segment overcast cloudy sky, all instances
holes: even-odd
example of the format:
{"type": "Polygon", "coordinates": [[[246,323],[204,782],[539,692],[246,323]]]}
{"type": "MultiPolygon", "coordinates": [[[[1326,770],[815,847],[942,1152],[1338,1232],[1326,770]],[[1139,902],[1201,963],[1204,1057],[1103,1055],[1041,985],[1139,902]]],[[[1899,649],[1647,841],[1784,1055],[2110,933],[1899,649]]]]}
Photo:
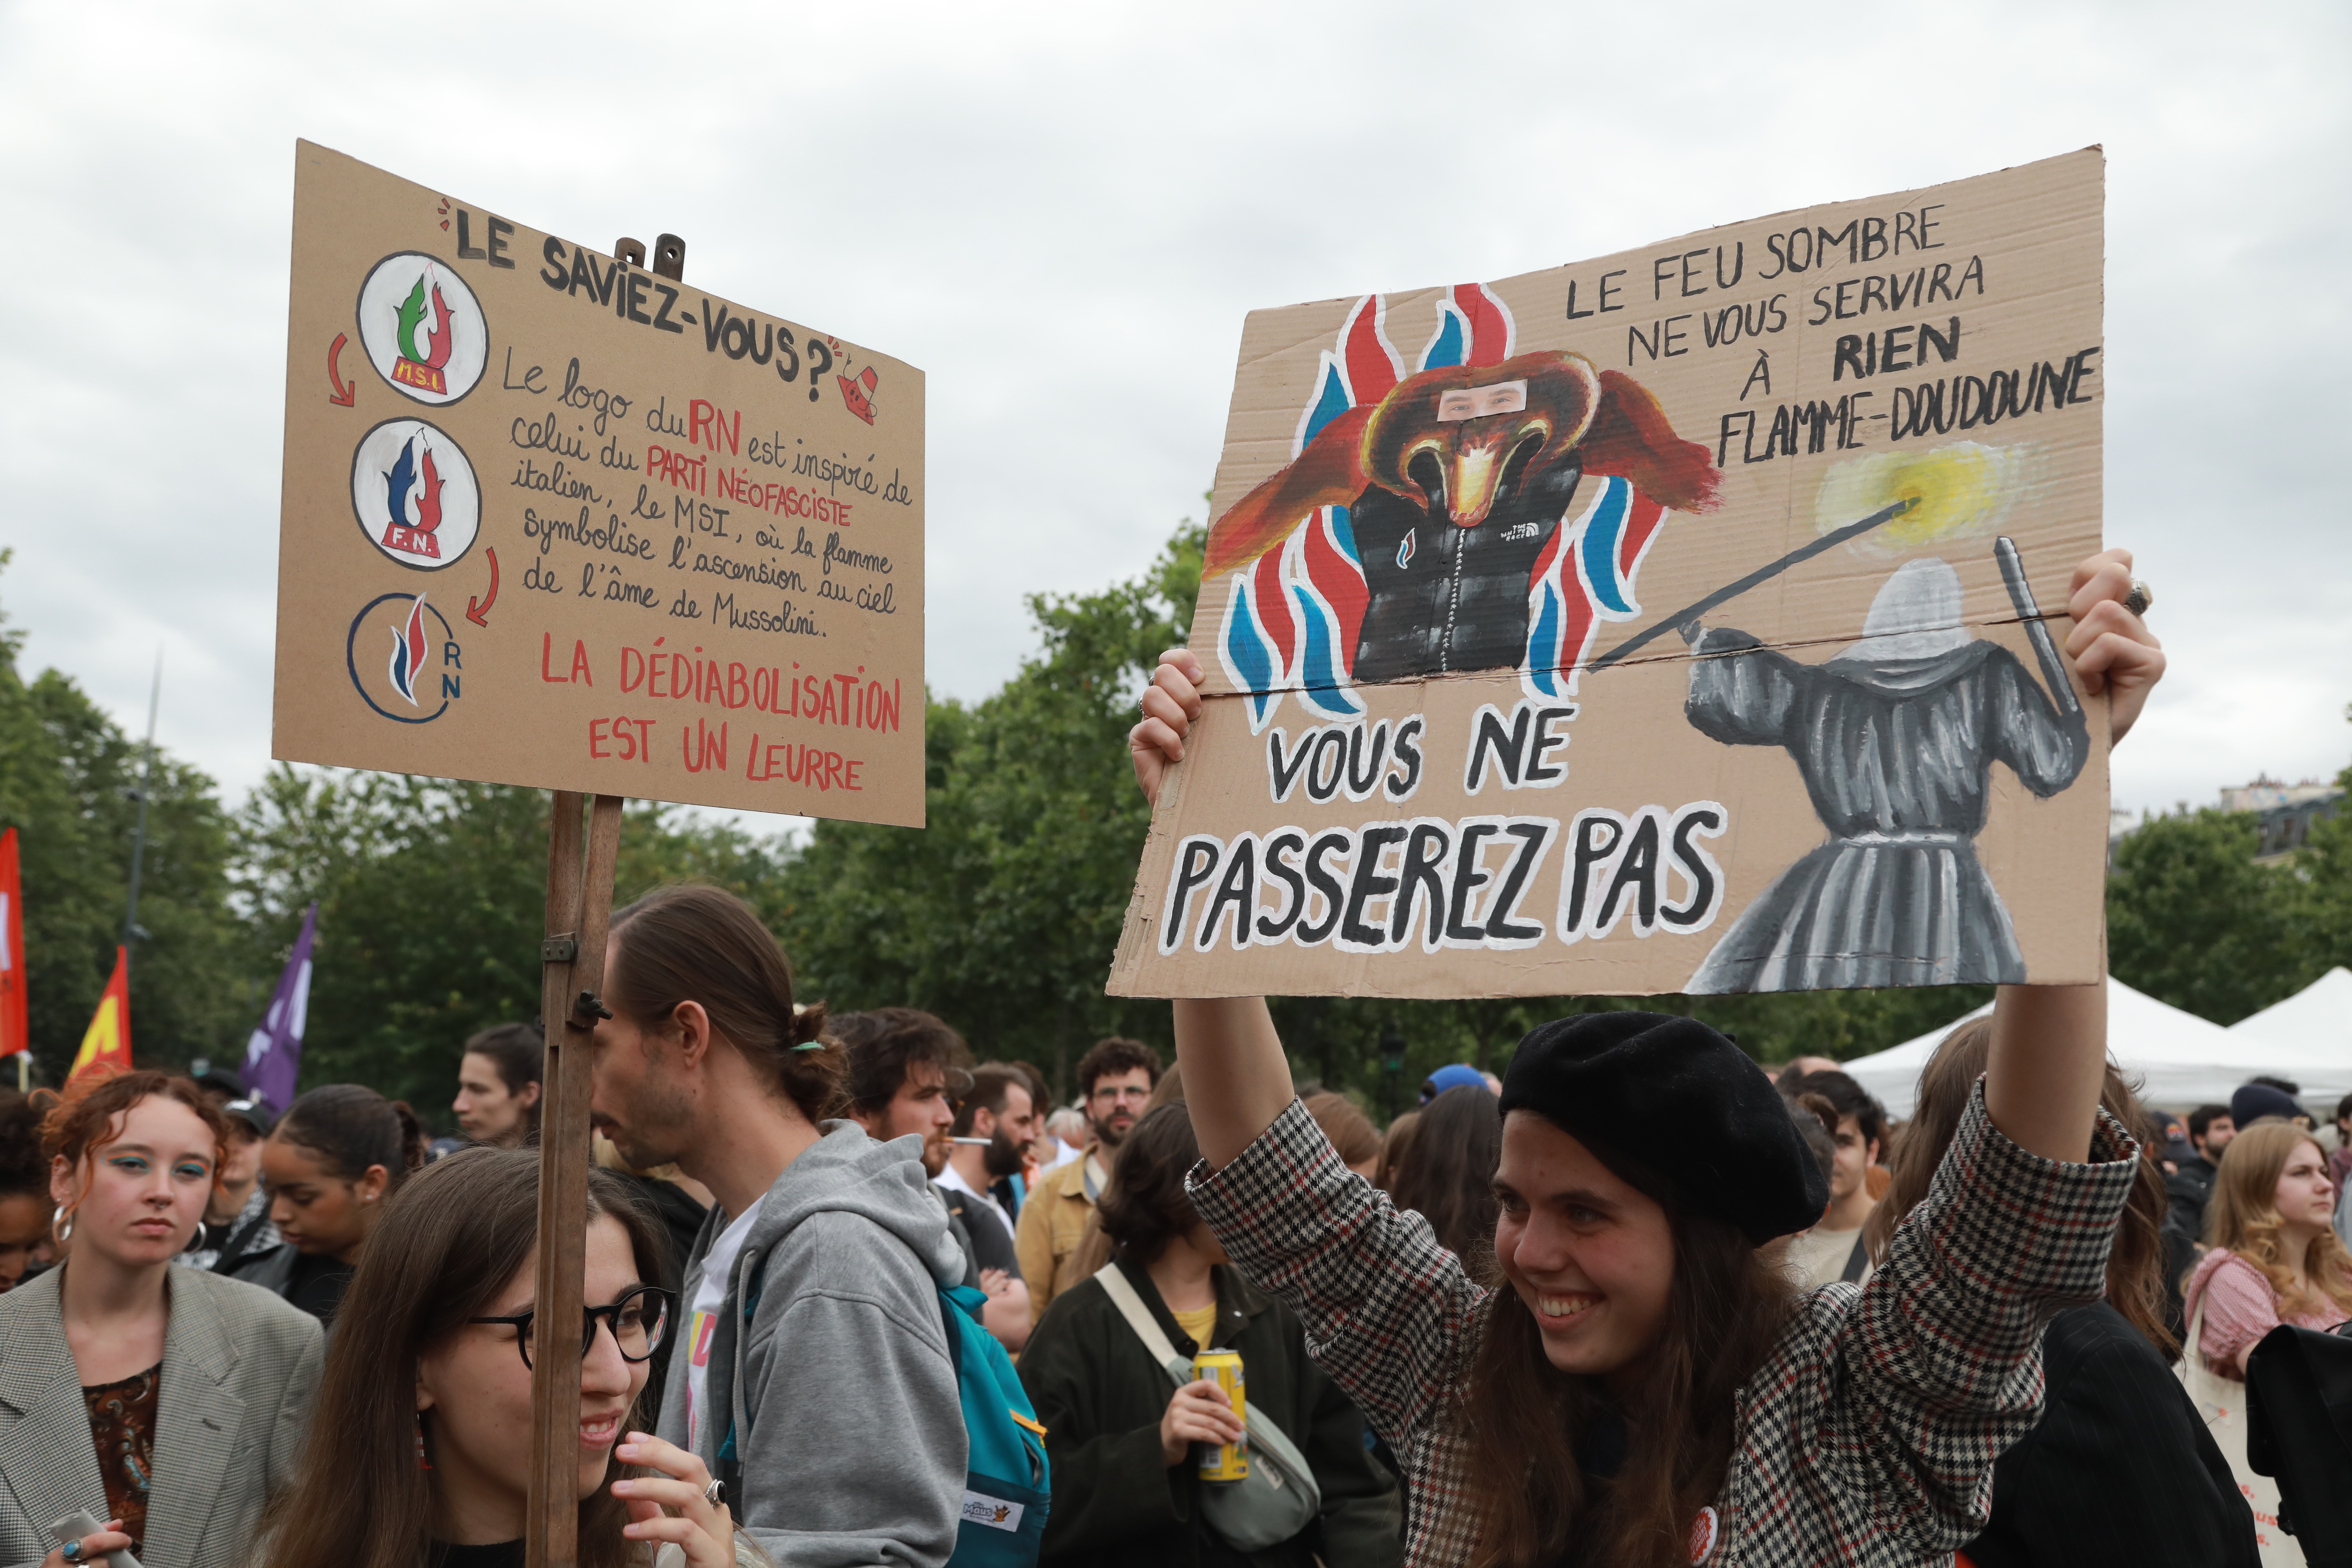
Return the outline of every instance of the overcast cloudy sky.
{"type": "Polygon", "coordinates": [[[304,136],[541,228],[593,244],[676,230],[700,286],[872,344],[929,374],[929,667],[935,689],[976,699],[1009,675],[1030,645],[1022,593],[1092,587],[1137,571],[1211,482],[1244,312],[1257,306],[1514,274],[1806,204],[1903,190],[2102,142],[2109,162],[2106,534],[2138,550],[2175,668],[2158,707],[2116,760],[2116,803],[2160,808],[2254,775],[2331,774],[2352,756],[2352,537],[2343,484],[2352,276],[2352,10],[2339,4],[1800,7],[1782,5],[0,5],[0,205],[16,237],[0,359],[0,607],[28,637],[27,663],[64,668],[136,731],[157,647],[166,651],[163,741],[241,795],[267,768],[293,141],[304,136]]]}

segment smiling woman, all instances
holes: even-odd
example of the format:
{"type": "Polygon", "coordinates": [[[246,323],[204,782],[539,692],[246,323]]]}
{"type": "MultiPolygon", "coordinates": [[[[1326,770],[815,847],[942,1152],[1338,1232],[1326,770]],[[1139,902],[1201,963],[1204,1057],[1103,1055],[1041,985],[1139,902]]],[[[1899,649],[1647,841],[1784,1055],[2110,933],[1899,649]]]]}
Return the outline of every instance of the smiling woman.
{"type": "MultiPolygon", "coordinates": [[[[1293,1094],[1286,1057],[1262,999],[1178,1000],[1173,1020],[1191,1118],[1206,1162],[1189,1180],[1193,1206],[1241,1272],[1298,1313],[1314,1355],[1408,1463],[1412,1562],[1420,1568],[1657,1568],[1685,1563],[1896,1564],[1947,1560],[1981,1528],[1993,1459],[2039,1416],[2041,1329],[2055,1308],[2097,1300],[2116,1222],[2137,1175],[2138,1151],[2125,1127],[2097,1108],[2105,1041],[2105,986],[2001,986],[1988,1060],[1924,1200],[1896,1226],[1884,1268],[1864,1288],[1836,1282],[1797,1295],[1767,1247],[1820,1218],[1828,1186],[1769,1080],[1736,1044],[1687,1016],[1594,1012],[1542,1024],[1522,1040],[1504,1078],[1494,1269],[1475,1272],[1339,1159],[1293,1094]]],[[[2163,656],[2125,600],[2131,560],[2118,551],[2085,560],[2074,574],[2069,651],[2120,738],[2163,670],[2163,656]]],[[[1139,784],[1155,798],[1202,710],[1200,662],[1181,648],[1163,655],[1129,742],[1139,784]]]]}
{"type": "Polygon", "coordinates": [[[651,1358],[674,1321],[657,1226],[618,1178],[600,1169],[590,1173],[583,1319],[562,1326],[540,1323],[533,1301],[540,1160],[534,1152],[476,1149],[438,1161],[389,1202],[359,1266],[320,1388],[315,1432],[297,1483],[269,1512],[261,1555],[276,1568],[499,1568],[522,1563],[532,1436],[530,1363],[538,1355],[582,1355],[578,1433],[579,1561],[583,1568],[720,1568],[766,1560],[733,1530],[728,1510],[704,1497],[709,1475],[695,1458],[646,1435],[639,1405],[651,1358]],[[632,1468],[608,1486],[615,1458],[632,1468]]]}
{"type": "Polygon", "coordinates": [[[172,1261],[201,1223],[228,1129],[193,1082],[151,1071],[82,1081],[43,1121],[61,1265],[0,1296],[0,1394],[16,1414],[0,1450],[0,1562],[55,1567],[121,1548],[192,1568],[242,1563],[266,1494],[288,1477],[320,1357],[318,1323],[279,1301],[172,1261]],[[58,1547],[47,1526],[79,1511],[108,1528],[58,1547]]]}

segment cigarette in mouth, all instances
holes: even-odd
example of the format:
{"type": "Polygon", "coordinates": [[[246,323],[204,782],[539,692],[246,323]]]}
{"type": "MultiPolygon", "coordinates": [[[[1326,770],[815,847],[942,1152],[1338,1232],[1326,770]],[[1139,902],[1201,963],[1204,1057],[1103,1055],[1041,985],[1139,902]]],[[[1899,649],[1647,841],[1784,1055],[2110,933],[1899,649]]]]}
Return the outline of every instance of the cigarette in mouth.
{"type": "Polygon", "coordinates": [[[970,1137],[955,1137],[949,1140],[952,1144],[984,1147],[991,1146],[992,1140],[984,1138],[970,1137]]]}

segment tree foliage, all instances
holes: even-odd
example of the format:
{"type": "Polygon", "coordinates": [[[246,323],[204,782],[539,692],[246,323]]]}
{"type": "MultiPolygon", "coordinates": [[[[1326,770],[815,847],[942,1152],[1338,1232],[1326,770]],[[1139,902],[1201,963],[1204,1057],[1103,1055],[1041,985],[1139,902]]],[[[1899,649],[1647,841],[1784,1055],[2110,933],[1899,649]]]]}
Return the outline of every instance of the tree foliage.
{"type": "Polygon", "coordinates": [[[1043,647],[999,692],[972,706],[933,699],[927,703],[927,826],[923,830],[822,821],[783,868],[772,914],[810,990],[840,1009],[897,1004],[922,1006],[957,1022],[986,1054],[1032,1059],[1060,1073],[1093,1039],[1111,1031],[1166,1038],[1166,1007],[1102,994],[1150,820],[1132,779],[1125,741],[1138,696],[1160,650],[1183,639],[1197,593],[1203,531],[1187,524],[1141,576],[1095,594],[1030,597],[1043,647]]]}
{"type": "MultiPolygon", "coordinates": [[[[0,827],[18,828],[30,1037],[37,1061],[63,1067],[78,1048],[123,939],[143,746],[129,737],[68,678],[52,668],[27,681],[16,665],[23,639],[0,619],[0,827]]],[[[231,830],[210,778],[158,750],[152,773],[138,923],[146,935],[131,946],[131,1007],[139,1061],[168,1067],[226,1050],[250,1028],[254,1001],[248,938],[229,907],[231,830]]]]}
{"type": "MultiPolygon", "coordinates": [[[[927,701],[925,830],[827,821],[797,837],[758,837],[686,809],[637,802],[625,814],[615,896],[623,902],[667,881],[700,879],[738,890],[758,909],[796,962],[803,994],[847,1009],[898,1004],[927,1007],[958,1025],[985,1055],[1036,1061],[1066,1093],[1068,1068],[1095,1038],[1115,1031],[1169,1045],[1167,1005],[1103,994],[1150,823],[1125,752],[1137,697],[1160,650],[1185,638],[1197,597],[1202,530],[1186,523],[1141,574],[1097,592],[1031,597],[1038,649],[1000,690],[978,702],[927,701]]],[[[447,1101],[462,1040],[476,1028],[539,1014],[549,795],[531,789],[329,769],[278,767],[231,817],[203,774],[158,752],[133,981],[134,1047],[142,1063],[236,1058],[310,901],[321,910],[303,1082],[362,1080],[436,1115],[447,1101]]],[[[2352,955],[2352,814],[2321,825],[2289,865],[2256,865],[2252,818],[2207,810],[2152,820],[2118,846],[2108,897],[2110,961],[2126,983],[2222,1024],[2279,999],[2352,955]]],[[[22,828],[34,1046],[48,1077],[68,1060],[106,976],[122,918],[140,750],[62,673],[19,676],[17,639],[0,622],[0,825],[22,828]]],[[[1693,998],[1277,998],[1273,1006],[1298,1074],[1396,1110],[1433,1068],[1457,1059],[1498,1071],[1527,1028],[1570,1010],[1637,1006],[1699,1016],[1769,1063],[1800,1053],[1851,1058],[1926,1032],[1983,1003],[1990,987],[1693,998]]]]}

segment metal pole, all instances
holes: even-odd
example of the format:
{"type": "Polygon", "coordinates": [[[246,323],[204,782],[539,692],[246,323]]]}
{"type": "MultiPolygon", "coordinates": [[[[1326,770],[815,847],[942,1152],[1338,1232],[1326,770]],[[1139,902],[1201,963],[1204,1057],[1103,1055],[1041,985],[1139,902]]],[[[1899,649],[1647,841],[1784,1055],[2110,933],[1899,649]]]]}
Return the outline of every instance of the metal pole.
{"type": "Polygon", "coordinates": [[[136,921],[151,786],[154,738],[160,698],[161,669],[163,654],[159,647],[151,692],[150,718],[144,745],[140,785],[136,793],[138,804],[133,849],[129,876],[128,902],[122,943],[126,956],[126,973],[139,931],[136,921]]]}

